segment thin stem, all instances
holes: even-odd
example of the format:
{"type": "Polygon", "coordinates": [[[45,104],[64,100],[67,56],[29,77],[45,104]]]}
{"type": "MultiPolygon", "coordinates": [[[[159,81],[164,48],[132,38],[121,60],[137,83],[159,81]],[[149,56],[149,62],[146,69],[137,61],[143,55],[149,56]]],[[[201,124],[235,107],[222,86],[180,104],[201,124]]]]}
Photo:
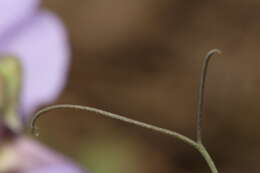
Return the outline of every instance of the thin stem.
{"type": "Polygon", "coordinates": [[[34,115],[32,119],[31,124],[32,133],[36,135],[37,136],[39,135],[38,130],[36,126],[36,121],[39,119],[42,114],[50,111],[55,109],[66,108],[78,109],[92,112],[111,118],[115,119],[132,124],[138,126],[145,128],[168,135],[172,136],[194,147],[195,149],[197,146],[197,145],[195,141],[183,135],[173,131],[145,123],[132,119],[119,115],[105,111],[96,108],[85,106],[76,105],[66,104],[61,104],[59,105],[55,105],[44,108],[39,111],[34,115]]]}
{"type": "Polygon", "coordinates": [[[204,106],[205,84],[207,73],[208,65],[211,58],[214,54],[221,54],[221,51],[217,49],[212,49],[212,50],[208,52],[203,61],[202,69],[200,79],[199,88],[198,97],[197,114],[196,116],[197,120],[196,126],[197,140],[198,143],[202,143],[202,124],[203,108],[204,106]]]}
{"type": "Polygon", "coordinates": [[[196,131],[197,135],[197,140],[195,141],[183,135],[173,131],[152,125],[132,119],[119,115],[98,109],[96,108],[85,106],[66,104],[55,105],[44,108],[37,112],[33,117],[31,121],[31,127],[32,133],[36,135],[37,137],[39,134],[36,125],[37,120],[39,119],[42,114],[50,111],[56,109],[67,108],[78,109],[92,112],[111,118],[115,119],[135,125],[141,127],[153,130],[154,131],[159,132],[163,134],[169,135],[178,139],[191,146],[195,149],[200,153],[207,163],[212,173],[218,173],[218,171],[210,155],[202,143],[202,115],[204,103],[204,96],[205,84],[207,72],[208,65],[211,58],[215,53],[221,54],[221,51],[217,49],[212,49],[214,50],[209,51],[207,55],[205,57],[203,62],[201,76],[199,90],[198,99],[197,116],[196,114],[197,122],[197,127],[196,131]]]}
{"type": "Polygon", "coordinates": [[[201,154],[207,163],[212,173],[218,173],[218,171],[213,160],[208,152],[204,146],[200,143],[198,143],[198,147],[197,149],[201,154]]]}
{"type": "Polygon", "coordinates": [[[33,134],[37,136],[39,135],[39,130],[36,126],[36,123],[40,116],[52,110],[66,108],[74,109],[78,109],[92,112],[111,118],[115,119],[135,125],[141,127],[153,130],[154,131],[164,134],[169,135],[178,139],[191,146],[199,152],[206,161],[212,173],[218,173],[213,161],[209,154],[202,144],[195,141],[183,135],[173,131],[145,123],[132,119],[119,115],[105,111],[96,108],[85,106],[77,105],[65,104],[61,104],[59,105],[55,105],[44,108],[37,112],[33,117],[30,124],[31,128],[33,134]]]}

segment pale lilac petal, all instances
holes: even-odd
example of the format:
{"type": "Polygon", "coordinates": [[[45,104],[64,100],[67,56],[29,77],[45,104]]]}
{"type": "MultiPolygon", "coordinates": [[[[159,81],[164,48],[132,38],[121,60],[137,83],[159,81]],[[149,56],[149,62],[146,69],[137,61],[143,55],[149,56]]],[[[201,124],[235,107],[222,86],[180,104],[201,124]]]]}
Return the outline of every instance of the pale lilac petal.
{"type": "Polygon", "coordinates": [[[37,8],[39,4],[39,0],[0,0],[0,43],[2,39],[2,38],[6,36],[11,32],[21,25],[27,21],[27,19],[31,17],[35,12],[38,8],[37,8]]]}
{"type": "Polygon", "coordinates": [[[69,51],[66,33],[62,24],[58,18],[49,12],[39,12],[38,15],[31,19],[31,23],[12,39],[4,44],[6,45],[0,48],[0,52],[14,55],[21,59],[23,70],[23,75],[21,97],[21,108],[26,117],[27,118],[40,104],[47,104],[55,100],[62,89],[65,81],[68,63],[69,63],[69,51]]]}
{"type": "Polygon", "coordinates": [[[83,173],[83,171],[79,169],[74,166],[66,164],[58,164],[56,165],[51,165],[45,168],[33,169],[27,171],[21,172],[18,173],[83,173]]]}
{"type": "Polygon", "coordinates": [[[11,154],[15,155],[14,166],[11,170],[16,170],[16,172],[21,173],[56,173],[60,172],[65,173],[82,173],[86,172],[84,171],[70,161],[56,153],[46,148],[42,145],[26,137],[20,137],[16,139],[15,139],[12,144],[9,144],[9,148],[11,148],[13,152],[9,154],[11,154]]]}

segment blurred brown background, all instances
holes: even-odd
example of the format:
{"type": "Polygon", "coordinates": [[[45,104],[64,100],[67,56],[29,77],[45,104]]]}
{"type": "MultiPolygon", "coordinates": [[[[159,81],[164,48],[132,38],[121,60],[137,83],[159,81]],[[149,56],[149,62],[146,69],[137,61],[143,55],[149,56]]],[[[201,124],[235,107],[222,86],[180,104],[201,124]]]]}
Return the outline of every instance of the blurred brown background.
{"type": "MultiPolygon", "coordinates": [[[[223,51],[223,55],[214,58],[210,65],[207,83],[204,128],[204,143],[215,160],[220,172],[258,172],[260,156],[260,116],[259,100],[260,96],[260,51],[260,2],[255,0],[221,0],[217,1],[209,0],[194,1],[170,0],[78,0],[71,1],[54,0],[45,0],[42,6],[56,12],[63,20],[69,32],[73,57],[67,87],[60,98],[56,103],[69,103],[93,106],[177,131],[191,137],[195,137],[195,120],[197,89],[202,58],[211,48],[218,48],[223,51]]],[[[40,126],[43,132],[39,139],[76,161],[83,167],[94,173],[195,173],[210,172],[206,164],[199,154],[188,146],[173,138],[155,133],[130,125],[98,116],[92,113],[68,110],[61,110],[50,113],[41,119],[40,126]]]]}

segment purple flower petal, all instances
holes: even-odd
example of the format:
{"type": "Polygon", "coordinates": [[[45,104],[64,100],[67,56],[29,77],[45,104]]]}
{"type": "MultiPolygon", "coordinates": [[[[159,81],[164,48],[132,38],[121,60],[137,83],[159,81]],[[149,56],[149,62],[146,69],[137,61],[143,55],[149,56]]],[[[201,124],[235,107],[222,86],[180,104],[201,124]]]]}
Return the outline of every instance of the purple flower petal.
{"type": "MultiPolygon", "coordinates": [[[[43,146],[36,142],[26,137],[20,137],[16,139],[7,147],[12,151],[8,153],[10,154],[8,155],[14,155],[13,160],[13,167],[9,166],[10,171],[13,171],[19,173],[56,173],[60,172],[65,173],[83,173],[85,172],[75,165],[70,161],[61,156],[56,153],[49,150],[43,146]]],[[[9,165],[12,165],[10,162],[9,163],[9,165]]]]}
{"type": "Polygon", "coordinates": [[[45,11],[46,12],[40,12],[36,17],[35,15],[23,30],[15,35],[15,36],[7,42],[6,41],[4,46],[0,47],[0,52],[14,55],[21,59],[23,70],[23,74],[21,97],[21,110],[26,117],[23,117],[27,119],[30,114],[41,104],[46,104],[52,102],[58,95],[63,87],[66,76],[67,68],[69,61],[69,49],[66,34],[62,24],[57,17],[50,13],[45,11]]]}
{"type": "Polygon", "coordinates": [[[9,34],[10,31],[11,33],[13,29],[20,26],[21,24],[27,20],[29,16],[34,15],[32,14],[36,11],[38,4],[39,6],[39,0],[1,0],[0,3],[0,43],[2,39],[2,38],[9,34]]]}

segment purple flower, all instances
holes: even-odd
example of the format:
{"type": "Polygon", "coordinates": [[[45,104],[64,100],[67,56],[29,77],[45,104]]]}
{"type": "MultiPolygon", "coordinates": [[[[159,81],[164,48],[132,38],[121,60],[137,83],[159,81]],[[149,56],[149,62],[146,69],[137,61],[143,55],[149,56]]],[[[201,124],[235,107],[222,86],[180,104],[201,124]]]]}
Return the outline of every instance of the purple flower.
{"type": "MultiPolygon", "coordinates": [[[[22,128],[13,128],[18,124],[11,125],[11,120],[15,119],[23,126],[25,122],[29,120],[30,116],[37,108],[40,105],[49,103],[55,99],[63,88],[66,76],[67,69],[69,62],[69,51],[66,34],[62,24],[56,16],[48,11],[39,9],[39,0],[7,0],[0,1],[0,57],[11,55],[16,56],[21,64],[22,71],[21,78],[21,87],[19,99],[15,108],[10,111],[5,107],[12,108],[9,104],[4,106],[13,119],[6,121],[6,114],[5,112],[0,115],[0,173],[52,173],[56,172],[69,173],[79,173],[84,172],[63,157],[47,149],[43,146],[23,135],[22,128]]],[[[2,104],[3,91],[1,86],[5,86],[5,80],[0,75],[0,104],[2,104]]],[[[0,111],[2,112],[2,105],[0,105],[0,111]]]]}

